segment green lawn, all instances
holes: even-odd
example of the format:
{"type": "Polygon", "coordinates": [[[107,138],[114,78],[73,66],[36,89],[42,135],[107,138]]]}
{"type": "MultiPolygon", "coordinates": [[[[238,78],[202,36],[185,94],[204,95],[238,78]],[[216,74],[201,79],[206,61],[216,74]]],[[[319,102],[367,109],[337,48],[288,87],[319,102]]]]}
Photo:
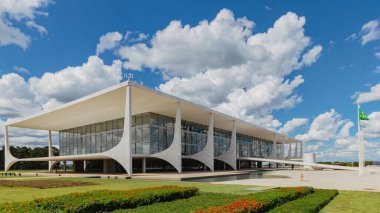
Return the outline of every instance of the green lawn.
{"type": "Polygon", "coordinates": [[[362,212],[371,213],[380,212],[380,192],[371,192],[349,191],[339,191],[339,195],[334,198],[326,207],[321,210],[322,213],[338,212],[351,213],[356,212],[354,213],[362,212]]]}
{"type": "Polygon", "coordinates": [[[217,206],[224,205],[242,197],[242,195],[231,194],[211,193],[200,193],[199,195],[186,199],[180,199],[175,201],[169,202],[155,203],[157,204],[146,206],[142,206],[135,209],[119,210],[115,211],[115,213],[133,213],[131,212],[140,213],[149,213],[156,212],[154,213],[183,212],[190,212],[199,209],[204,209],[210,206],[217,206]],[[179,212],[179,208],[181,209],[179,212]]]}
{"type": "MultiPolygon", "coordinates": [[[[73,192],[83,192],[87,191],[104,189],[117,190],[123,190],[135,188],[141,188],[153,186],[171,185],[186,186],[194,186],[200,189],[201,192],[214,192],[221,193],[244,194],[248,194],[253,193],[256,191],[246,190],[246,189],[250,188],[255,188],[254,186],[234,185],[221,185],[205,183],[195,183],[172,181],[149,180],[123,179],[101,179],[79,178],[58,178],[65,180],[82,181],[99,183],[97,185],[85,186],[56,188],[46,189],[42,189],[14,187],[0,187],[0,203],[5,202],[20,201],[31,200],[35,198],[51,197],[54,196],[67,194],[73,192]]],[[[43,180],[45,178],[38,178],[39,180],[43,180]]]]}
{"type": "MultiPolygon", "coordinates": [[[[238,195],[244,195],[256,192],[247,189],[255,188],[254,186],[234,185],[223,185],[204,183],[196,183],[172,181],[148,180],[138,180],[134,179],[130,180],[122,179],[101,179],[79,178],[61,178],[58,179],[65,179],[78,181],[94,182],[100,184],[98,185],[71,187],[44,189],[27,188],[17,187],[0,187],[0,203],[4,202],[21,201],[31,200],[35,198],[51,197],[54,196],[67,194],[73,192],[81,192],[104,189],[117,190],[123,190],[135,188],[141,188],[153,186],[171,185],[186,186],[194,186],[200,189],[200,192],[205,193],[209,192],[222,193],[228,193],[238,195]]],[[[370,192],[346,191],[339,191],[339,195],[326,206],[321,212],[380,212],[380,193],[370,192]]],[[[29,179],[40,180],[46,179],[42,177],[32,177],[29,179]]],[[[23,178],[22,181],[30,178],[23,178]]]]}

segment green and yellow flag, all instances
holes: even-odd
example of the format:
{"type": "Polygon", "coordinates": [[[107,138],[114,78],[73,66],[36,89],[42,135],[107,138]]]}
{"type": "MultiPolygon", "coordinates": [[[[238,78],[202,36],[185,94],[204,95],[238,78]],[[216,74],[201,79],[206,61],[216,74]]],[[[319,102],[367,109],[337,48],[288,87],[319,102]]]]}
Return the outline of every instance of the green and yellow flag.
{"type": "Polygon", "coordinates": [[[369,119],[361,109],[359,109],[359,119],[362,120],[369,120],[369,119]]]}

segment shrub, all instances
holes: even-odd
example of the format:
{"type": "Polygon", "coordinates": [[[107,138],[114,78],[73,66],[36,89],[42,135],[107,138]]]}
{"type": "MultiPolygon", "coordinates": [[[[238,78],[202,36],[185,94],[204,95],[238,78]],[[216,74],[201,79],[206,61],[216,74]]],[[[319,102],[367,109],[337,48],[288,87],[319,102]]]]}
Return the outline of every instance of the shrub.
{"type": "Polygon", "coordinates": [[[312,213],[317,212],[323,208],[325,206],[333,199],[334,199],[338,192],[337,190],[314,190],[316,191],[312,194],[306,196],[297,200],[292,201],[278,207],[270,211],[271,213],[295,212],[300,213],[298,212],[312,213]]]}
{"type": "Polygon", "coordinates": [[[196,213],[210,213],[214,212],[217,213],[232,212],[236,213],[257,212],[265,212],[271,209],[284,203],[304,196],[313,192],[313,189],[309,187],[297,187],[293,188],[281,188],[268,191],[262,192],[247,196],[248,197],[233,202],[223,206],[219,206],[211,207],[205,210],[197,210],[196,213]]]}
{"type": "Polygon", "coordinates": [[[19,203],[8,203],[0,206],[0,211],[3,212],[71,212],[75,213],[90,212],[107,212],[119,209],[133,208],[158,202],[162,202],[191,197],[198,193],[198,189],[193,187],[162,186],[160,187],[155,187],[139,189],[135,189],[126,191],[119,191],[103,190],[80,193],[74,193],[57,197],[38,199],[32,201],[19,203]]]}

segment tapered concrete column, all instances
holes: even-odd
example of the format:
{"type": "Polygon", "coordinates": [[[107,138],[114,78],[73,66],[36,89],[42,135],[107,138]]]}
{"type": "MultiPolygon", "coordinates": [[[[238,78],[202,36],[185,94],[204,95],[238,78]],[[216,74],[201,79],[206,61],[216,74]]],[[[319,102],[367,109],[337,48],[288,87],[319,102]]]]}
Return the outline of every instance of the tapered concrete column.
{"type": "Polygon", "coordinates": [[[207,166],[211,171],[214,171],[214,117],[213,113],[210,113],[208,129],[207,138],[207,142],[204,148],[199,152],[195,154],[187,156],[183,156],[183,158],[188,158],[197,160],[201,162],[207,166]]]}
{"type": "Polygon", "coordinates": [[[172,165],[178,172],[178,173],[182,173],[182,163],[181,136],[182,131],[181,124],[181,106],[179,102],[177,104],[175,121],[174,130],[174,135],[172,144],[166,149],[161,152],[150,155],[153,157],[159,158],[166,161],[172,165]]]}
{"type": "Polygon", "coordinates": [[[299,142],[295,141],[295,149],[293,157],[295,159],[299,158],[298,157],[298,143],[299,142]]]}
{"type": "Polygon", "coordinates": [[[231,139],[230,148],[223,154],[219,156],[218,156],[214,158],[222,161],[228,164],[235,170],[237,169],[237,156],[236,145],[237,147],[236,140],[236,122],[234,119],[233,123],[231,139]]]}
{"type": "Polygon", "coordinates": [[[303,141],[301,141],[300,144],[300,151],[299,158],[303,158],[303,141]]]}
{"type": "MultiPolygon", "coordinates": [[[[281,145],[282,147],[281,146],[281,151],[280,158],[283,160],[285,160],[285,136],[283,136],[283,140],[281,145]]],[[[285,165],[283,162],[282,166],[285,167],[285,165]]]]}
{"type": "MultiPolygon", "coordinates": [[[[52,137],[51,130],[49,130],[49,136],[48,151],[48,156],[51,157],[53,156],[52,141],[52,137]]],[[[53,161],[49,161],[48,169],[50,173],[52,169],[52,167],[54,162],[53,161]]]]}
{"type": "Polygon", "coordinates": [[[13,164],[17,162],[18,160],[17,158],[13,157],[11,153],[10,152],[9,140],[8,135],[8,127],[6,126],[4,126],[4,168],[5,172],[7,172],[13,164]]]}
{"type": "Polygon", "coordinates": [[[105,152],[103,154],[115,160],[121,165],[122,165],[130,177],[132,176],[132,157],[131,150],[132,136],[131,132],[132,102],[132,85],[128,84],[126,87],[125,112],[124,110],[124,124],[123,135],[120,142],[114,147],[112,149],[105,152]]]}
{"type": "Polygon", "coordinates": [[[288,153],[287,157],[289,160],[292,159],[292,144],[290,140],[288,148],[288,153]]]}
{"type": "MultiPolygon", "coordinates": [[[[273,159],[277,159],[277,133],[276,135],[275,133],[274,138],[272,149],[272,157],[273,159]]],[[[277,167],[277,163],[273,163],[274,167],[277,167]]]]}
{"type": "Polygon", "coordinates": [[[142,161],[142,173],[146,173],[146,158],[143,158],[142,161]]]}
{"type": "Polygon", "coordinates": [[[232,165],[234,169],[235,170],[236,170],[236,166],[237,150],[236,151],[237,143],[237,135],[236,122],[234,119],[233,124],[232,134],[231,141],[231,152],[233,153],[232,158],[234,159],[232,159],[234,163],[234,165],[232,165]]]}

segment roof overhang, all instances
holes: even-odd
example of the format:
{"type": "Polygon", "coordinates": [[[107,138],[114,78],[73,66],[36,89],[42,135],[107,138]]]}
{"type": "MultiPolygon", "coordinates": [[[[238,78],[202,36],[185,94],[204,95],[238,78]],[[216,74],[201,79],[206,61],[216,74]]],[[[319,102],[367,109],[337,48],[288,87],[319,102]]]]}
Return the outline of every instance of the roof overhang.
{"type": "Polygon", "coordinates": [[[124,117],[126,94],[126,87],[131,85],[132,95],[132,115],[151,112],[168,116],[175,117],[177,103],[180,103],[182,111],[182,119],[192,122],[208,125],[210,112],[214,114],[214,127],[227,130],[232,130],[233,121],[235,120],[238,133],[244,134],[269,140],[274,140],[275,135],[277,135],[277,141],[284,142],[295,141],[295,140],[274,131],[260,127],[251,123],[236,118],[207,108],[173,96],[130,82],[125,82],[76,100],[63,105],[53,110],[45,111],[29,117],[8,123],[5,125],[12,127],[57,131],[85,125],[124,117]]]}

